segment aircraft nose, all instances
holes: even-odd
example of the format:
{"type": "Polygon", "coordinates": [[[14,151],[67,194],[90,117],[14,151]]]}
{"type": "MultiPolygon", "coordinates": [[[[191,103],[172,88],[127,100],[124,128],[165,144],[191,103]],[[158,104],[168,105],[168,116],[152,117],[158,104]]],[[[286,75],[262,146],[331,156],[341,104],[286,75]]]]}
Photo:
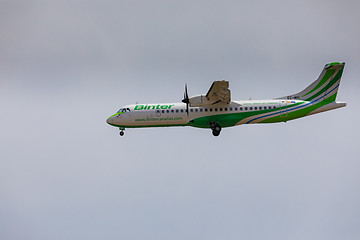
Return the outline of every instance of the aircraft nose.
{"type": "Polygon", "coordinates": [[[109,125],[113,125],[114,123],[114,119],[115,121],[114,117],[109,117],[106,121],[109,125]]]}

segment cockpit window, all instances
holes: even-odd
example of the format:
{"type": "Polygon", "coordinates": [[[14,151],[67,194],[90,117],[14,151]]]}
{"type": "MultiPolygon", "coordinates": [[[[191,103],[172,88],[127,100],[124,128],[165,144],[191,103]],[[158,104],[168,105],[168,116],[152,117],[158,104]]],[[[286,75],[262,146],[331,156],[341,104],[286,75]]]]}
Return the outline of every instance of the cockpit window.
{"type": "Polygon", "coordinates": [[[128,108],[123,108],[119,109],[120,110],[116,113],[121,113],[130,112],[130,109],[128,108]]]}

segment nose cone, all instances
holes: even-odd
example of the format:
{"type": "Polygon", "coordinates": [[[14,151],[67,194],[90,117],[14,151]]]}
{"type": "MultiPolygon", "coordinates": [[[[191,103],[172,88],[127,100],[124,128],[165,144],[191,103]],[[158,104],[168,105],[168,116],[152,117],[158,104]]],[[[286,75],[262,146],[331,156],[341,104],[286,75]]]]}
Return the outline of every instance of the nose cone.
{"type": "Polygon", "coordinates": [[[115,117],[110,117],[105,121],[110,125],[115,125],[115,117]]]}

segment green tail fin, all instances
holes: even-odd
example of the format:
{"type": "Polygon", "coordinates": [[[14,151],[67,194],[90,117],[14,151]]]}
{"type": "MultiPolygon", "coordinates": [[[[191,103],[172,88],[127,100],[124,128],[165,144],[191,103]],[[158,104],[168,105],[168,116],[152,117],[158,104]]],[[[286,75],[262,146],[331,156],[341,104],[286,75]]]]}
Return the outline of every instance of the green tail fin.
{"type": "Polygon", "coordinates": [[[298,93],[291,95],[283,97],[276,99],[295,99],[307,101],[327,101],[332,102],[336,100],[337,93],[341,79],[341,78],[345,64],[344,62],[334,62],[332,63],[326,64],[319,77],[319,78],[302,91],[298,93]]]}

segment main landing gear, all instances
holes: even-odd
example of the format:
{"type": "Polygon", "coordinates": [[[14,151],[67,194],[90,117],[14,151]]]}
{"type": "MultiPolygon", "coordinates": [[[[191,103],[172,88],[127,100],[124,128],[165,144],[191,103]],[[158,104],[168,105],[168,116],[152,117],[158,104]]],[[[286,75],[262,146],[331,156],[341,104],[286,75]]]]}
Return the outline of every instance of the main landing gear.
{"type": "Polygon", "coordinates": [[[124,136],[125,132],[124,133],[125,128],[118,128],[121,130],[119,134],[120,136],[124,136]]]}
{"type": "Polygon", "coordinates": [[[210,127],[212,130],[212,134],[215,136],[219,136],[219,135],[221,131],[221,126],[218,124],[214,122],[212,122],[210,123],[210,127]]]}

